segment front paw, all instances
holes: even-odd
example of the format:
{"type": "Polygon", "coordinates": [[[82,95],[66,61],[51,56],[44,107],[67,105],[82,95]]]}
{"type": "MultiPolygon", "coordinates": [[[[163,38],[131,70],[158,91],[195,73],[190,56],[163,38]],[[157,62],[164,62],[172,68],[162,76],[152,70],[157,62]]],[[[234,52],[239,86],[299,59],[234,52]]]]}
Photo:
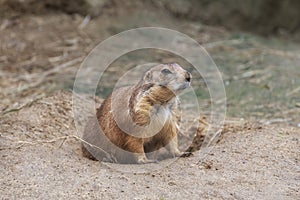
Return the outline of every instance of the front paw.
{"type": "Polygon", "coordinates": [[[140,164],[154,163],[158,163],[158,160],[147,159],[144,155],[143,157],[138,158],[137,163],[140,164]]]}
{"type": "Polygon", "coordinates": [[[178,150],[175,150],[177,151],[171,152],[171,154],[174,159],[176,157],[180,157],[185,153],[178,150]]]}

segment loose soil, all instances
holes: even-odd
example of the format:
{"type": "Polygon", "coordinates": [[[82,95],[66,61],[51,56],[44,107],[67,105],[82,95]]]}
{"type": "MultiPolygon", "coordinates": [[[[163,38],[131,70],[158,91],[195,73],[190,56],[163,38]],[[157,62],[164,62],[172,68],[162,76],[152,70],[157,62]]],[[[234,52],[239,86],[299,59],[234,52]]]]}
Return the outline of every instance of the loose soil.
{"type": "Polygon", "coordinates": [[[31,105],[17,112],[12,112],[1,118],[0,139],[1,173],[1,188],[0,192],[3,199],[130,199],[283,199],[297,199],[299,195],[299,130],[290,127],[269,125],[262,126],[254,122],[249,122],[233,120],[227,122],[220,141],[208,152],[203,153],[200,151],[189,157],[162,161],[158,164],[132,165],[108,164],[90,160],[82,156],[80,148],[80,143],[72,115],[71,93],[65,92],[58,92],[52,96],[38,100],[31,105]]]}

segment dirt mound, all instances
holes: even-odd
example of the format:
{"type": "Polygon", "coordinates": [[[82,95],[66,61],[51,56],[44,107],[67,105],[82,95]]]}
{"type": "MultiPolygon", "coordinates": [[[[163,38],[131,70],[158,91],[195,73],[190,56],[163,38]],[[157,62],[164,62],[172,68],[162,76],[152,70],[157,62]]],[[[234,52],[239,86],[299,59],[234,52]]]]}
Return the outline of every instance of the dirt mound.
{"type": "Polygon", "coordinates": [[[12,111],[1,116],[0,121],[0,175],[1,183],[0,196],[5,199],[30,199],[34,198],[43,199],[56,199],[60,198],[69,199],[97,199],[101,198],[108,199],[122,198],[129,199],[169,199],[180,198],[197,199],[201,198],[226,199],[296,199],[299,194],[299,145],[300,135],[298,130],[292,128],[268,126],[258,126],[254,123],[231,121],[227,125],[221,141],[208,152],[203,153],[197,152],[191,157],[174,160],[167,166],[159,170],[142,173],[125,173],[124,169],[138,170],[140,168],[146,169],[157,168],[157,165],[163,165],[166,160],[158,164],[141,165],[122,165],[114,164],[109,167],[103,163],[92,161],[82,157],[80,150],[80,142],[77,136],[73,118],[71,93],[65,92],[59,92],[52,96],[39,99],[17,111],[12,111]]]}

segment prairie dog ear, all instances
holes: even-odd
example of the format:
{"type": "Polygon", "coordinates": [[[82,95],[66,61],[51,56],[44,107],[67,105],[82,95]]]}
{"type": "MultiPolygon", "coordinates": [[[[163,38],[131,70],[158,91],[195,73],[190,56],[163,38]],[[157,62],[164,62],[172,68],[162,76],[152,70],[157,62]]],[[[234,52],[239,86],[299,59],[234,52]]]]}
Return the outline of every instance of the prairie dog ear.
{"type": "Polygon", "coordinates": [[[146,82],[150,82],[152,79],[152,75],[151,71],[147,71],[144,76],[143,80],[146,82]]]}

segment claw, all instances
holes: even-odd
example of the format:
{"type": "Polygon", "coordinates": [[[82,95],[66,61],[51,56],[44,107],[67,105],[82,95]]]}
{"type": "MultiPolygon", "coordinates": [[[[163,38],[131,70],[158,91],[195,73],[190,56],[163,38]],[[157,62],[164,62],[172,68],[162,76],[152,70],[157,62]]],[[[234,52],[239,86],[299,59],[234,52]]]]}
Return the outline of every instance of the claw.
{"type": "Polygon", "coordinates": [[[140,159],[139,159],[137,163],[140,164],[154,163],[158,163],[158,160],[156,160],[148,159],[144,157],[140,159]]]}

